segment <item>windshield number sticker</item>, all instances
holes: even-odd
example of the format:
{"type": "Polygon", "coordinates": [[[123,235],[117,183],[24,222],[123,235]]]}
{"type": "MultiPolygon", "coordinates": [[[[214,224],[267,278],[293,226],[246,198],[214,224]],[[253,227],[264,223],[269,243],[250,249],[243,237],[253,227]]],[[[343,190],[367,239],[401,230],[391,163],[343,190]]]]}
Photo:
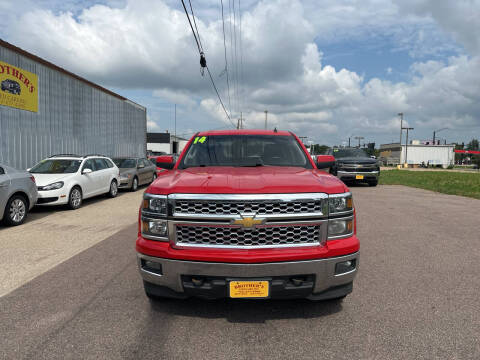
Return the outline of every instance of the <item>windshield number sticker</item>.
{"type": "Polygon", "coordinates": [[[340,150],[336,149],[333,149],[333,152],[338,152],[340,150]]]}
{"type": "Polygon", "coordinates": [[[202,144],[206,141],[206,137],[204,136],[200,137],[196,137],[194,140],[194,144],[200,143],[202,144]]]}

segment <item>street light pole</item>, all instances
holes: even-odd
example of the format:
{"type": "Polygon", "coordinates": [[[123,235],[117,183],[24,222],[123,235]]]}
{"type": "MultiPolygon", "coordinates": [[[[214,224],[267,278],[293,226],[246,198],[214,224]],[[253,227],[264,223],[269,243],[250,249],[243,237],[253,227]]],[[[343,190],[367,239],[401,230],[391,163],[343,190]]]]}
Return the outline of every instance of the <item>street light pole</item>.
{"type": "Polygon", "coordinates": [[[403,113],[398,113],[398,114],[400,117],[401,122],[400,131],[400,148],[402,144],[402,138],[403,122],[403,113]]]}
{"type": "Polygon", "coordinates": [[[409,130],[414,130],[414,128],[411,128],[407,127],[405,128],[401,128],[407,131],[406,134],[406,146],[405,161],[405,165],[406,163],[408,167],[408,138],[409,130]]]}
{"type": "Polygon", "coordinates": [[[357,136],[353,138],[358,139],[358,148],[360,148],[360,140],[364,139],[364,137],[358,136],[357,136]]]}

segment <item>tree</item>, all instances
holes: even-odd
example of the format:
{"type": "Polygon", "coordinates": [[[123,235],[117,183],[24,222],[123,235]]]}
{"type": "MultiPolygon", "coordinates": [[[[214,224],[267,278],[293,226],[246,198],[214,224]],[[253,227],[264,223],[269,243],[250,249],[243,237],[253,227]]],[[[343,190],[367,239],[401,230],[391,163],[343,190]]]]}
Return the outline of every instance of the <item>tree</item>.
{"type": "Polygon", "coordinates": [[[316,155],[321,154],[325,154],[325,153],[329,148],[329,146],[325,145],[315,144],[313,145],[312,146],[312,155],[314,154],[316,155]]]}
{"type": "Polygon", "coordinates": [[[479,143],[479,141],[478,140],[474,138],[468,143],[466,149],[469,150],[480,150],[479,143]]]}

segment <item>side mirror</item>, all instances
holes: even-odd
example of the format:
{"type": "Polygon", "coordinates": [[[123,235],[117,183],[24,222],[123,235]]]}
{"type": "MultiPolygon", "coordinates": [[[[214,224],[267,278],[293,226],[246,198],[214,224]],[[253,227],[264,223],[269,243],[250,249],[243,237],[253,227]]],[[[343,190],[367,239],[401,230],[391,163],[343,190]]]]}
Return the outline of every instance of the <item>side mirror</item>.
{"type": "Polygon", "coordinates": [[[88,174],[92,173],[92,170],[89,168],[85,168],[84,170],[83,168],[82,174],[88,174]]]}
{"type": "Polygon", "coordinates": [[[170,155],[166,155],[164,156],[158,156],[156,160],[156,165],[157,167],[169,170],[173,169],[175,165],[176,161],[175,157],[170,155]]]}
{"type": "Polygon", "coordinates": [[[336,162],[334,156],[330,155],[318,155],[317,158],[316,165],[317,163],[317,168],[320,169],[330,168],[334,166],[336,162]]]}
{"type": "Polygon", "coordinates": [[[30,172],[31,168],[29,168],[25,170],[28,172],[30,172]]]}

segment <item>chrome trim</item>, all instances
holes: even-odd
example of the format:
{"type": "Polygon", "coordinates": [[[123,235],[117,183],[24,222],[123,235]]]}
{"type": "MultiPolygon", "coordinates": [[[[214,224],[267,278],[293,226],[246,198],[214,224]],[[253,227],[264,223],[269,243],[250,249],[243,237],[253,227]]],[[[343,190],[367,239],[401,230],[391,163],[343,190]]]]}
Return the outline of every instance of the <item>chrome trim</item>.
{"type": "Polygon", "coordinates": [[[179,200],[204,200],[206,201],[211,200],[216,201],[214,200],[249,201],[256,200],[260,201],[269,200],[284,201],[289,202],[301,200],[320,200],[328,198],[329,195],[325,193],[298,193],[276,194],[197,194],[177,193],[168,195],[168,199],[179,200]]]}
{"type": "MultiPolygon", "coordinates": [[[[224,249],[246,249],[281,248],[304,247],[309,247],[324,246],[327,240],[328,226],[328,222],[327,218],[322,220],[302,221],[271,223],[262,225],[258,225],[257,228],[262,228],[288,226],[294,225],[299,226],[318,225],[320,226],[318,243],[285,244],[281,245],[263,245],[247,246],[225,245],[219,245],[207,244],[203,245],[197,244],[181,243],[177,242],[176,226],[182,224],[189,226],[194,226],[198,225],[208,227],[218,227],[241,228],[240,226],[222,222],[214,222],[208,223],[200,221],[191,221],[187,222],[181,221],[176,221],[168,220],[168,226],[171,246],[178,249],[187,248],[201,248],[224,249]]],[[[243,230],[247,232],[252,230],[243,230]]]]}
{"type": "Polygon", "coordinates": [[[328,236],[328,225],[327,228],[327,241],[332,240],[334,240],[346,238],[353,236],[355,232],[355,228],[354,217],[352,214],[351,216],[335,218],[328,219],[331,220],[352,220],[353,222],[352,232],[345,234],[334,236],[328,236]]]}
{"type": "Polygon", "coordinates": [[[340,197],[345,197],[352,196],[352,193],[350,192],[344,192],[346,193],[331,194],[330,193],[329,198],[340,197]]]}
{"type": "Polygon", "coordinates": [[[146,281],[158,285],[167,287],[177,292],[184,292],[181,275],[194,275],[249,278],[255,278],[273,276],[289,276],[311,274],[315,275],[315,283],[313,292],[318,293],[331,287],[338,286],[352,282],[354,279],[358,270],[359,260],[359,252],[338,257],[309,260],[265,263],[232,263],[189,261],[152,257],[137,252],[137,261],[141,277],[146,281]],[[351,272],[335,275],[335,267],[338,262],[342,262],[356,259],[356,268],[351,272]],[[162,274],[152,273],[142,268],[141,259],[159,263],[162,267],[162,274]]]}
{"type": "Polygon", "coordinates": [[[378,176],[379,172],[380,171],[362,172],[363,171],[349,172],[345,171],[337,170],[337,175],[342,174],[355,176],[353,175],[373,175],[378,176]]]}
{"type": "MultiPolygon", "coordinates": [[[[325,193],[298,193],[276,194],[189,194],[177,193],[168,195],[168,201],[173,210],[172,218],[191,219],[226,220],[234,220],[241,219],[241,215],[223,214],[210,214],[188,213],[181,213],[175,212],[175,200],[222,201],[255,201],[264,202],[271,201],[280,203],[302,201],[316,201],[320,200],[324,201],[328,199],[329,195],[325,193]]],[[[302,219],[316,217],[327,217],[329,210],[322,206],[327,212],[299,213],[265,214],[257,214],[266,220],[273,219],[277,220],[284,219],[302,219]]]]}

